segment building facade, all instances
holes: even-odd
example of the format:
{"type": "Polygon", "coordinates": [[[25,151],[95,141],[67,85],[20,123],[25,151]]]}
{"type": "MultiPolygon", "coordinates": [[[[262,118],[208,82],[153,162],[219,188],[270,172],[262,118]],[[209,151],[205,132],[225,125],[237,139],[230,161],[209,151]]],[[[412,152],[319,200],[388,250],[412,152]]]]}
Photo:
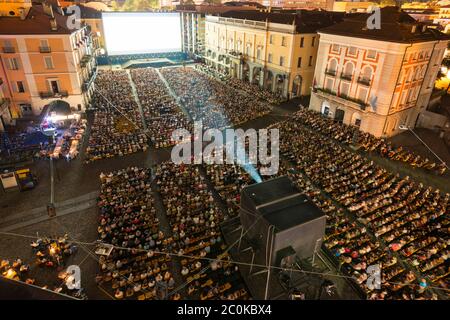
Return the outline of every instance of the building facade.
{"type": "Polygon", "coordinates": [[[183,51],[193,57],[202,56],[204,55],[205,31],[205,14],[193,10],[191,11],[187,10],[181,12],[182,41],[182,47],[183,51]]]}
{"type": "Polygon", "coordinates": [[[64,15],[60,8],[44,3],[30,6],[21,10],[16,16],[0,17],[0,44],[1,50],[0,65],[1,91],[3,98],[8,100],[11,119],[33,115],[39,115],[45,106],[56,100],[61,100],[67,102],[73,110],[83,110],[89,102],[93,87],[93,80],[96,68],[95,51],[89,27],[82,25],[78,28],[71,28],[69,17],[64,15]]]}
{"type": "Polygon", "coordinates": [[[442,6],[439,8],[439,12],[437,16],[433,21],[434,23],[439,25],[443,27],[444,29],[444,31],[446,34],[449,30],[450,26],[450,5],[444,5],[446,6],[442,6]]]}
{"type": "Polygon", "coordinates": [[[287,98],[309,95],[314,73],[314,68],[316,61],[319,38],[316,32],[319,25],[323,26],[330,25],[343,16],[321,11],[304,11],[294,13],[270,12],[238,12],[232,11],[216,16],[208,15],[206,18],[205,57],[207,64],[234,77],[247,81],[287,98]]]}
{"type": "Polygon", "coordinates": [[[420,24],[406,14],[391,8],[383,8],[381,12],[381,30],[364,30],[363,26],[368,18],[362,15],[319,31],[320,41],[314,81],[310,104],[310,108],[343,123],[357,126],[363,131],[368,132],[378,137],[388,137],[400,132],[400,124],[413,128],[421,111],[426,110],[449,38],[440,32],[420,24]]]}
{"type": "Polygon", "coordinates": [[[273,7],[285,9],[317,9],[332,10],[333,6],[334,0],[261,0],[261,4],[267,7],[273,7]]]}
{"type": "Polygon", "coordinates": [[[182,39],[182,45],[183,51],[192,57],[197,58],[203,57],[205,53],[205,16],[208,14],[218,14],[233,10],[233,11],[246,10],[254,10],[261,9],[264,7],[255,2],[228,2],[224,4],[212,5],[203,4],[185,5],[179,5],[175,8],[181,15],[182,39]]]}

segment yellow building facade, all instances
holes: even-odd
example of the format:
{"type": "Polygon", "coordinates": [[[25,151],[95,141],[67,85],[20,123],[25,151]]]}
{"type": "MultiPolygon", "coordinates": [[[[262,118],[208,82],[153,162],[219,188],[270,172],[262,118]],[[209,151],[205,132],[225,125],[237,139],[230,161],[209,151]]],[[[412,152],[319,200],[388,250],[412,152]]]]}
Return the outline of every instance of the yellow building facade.
{"type": "Polygon", "coordinates": [[[219,70],[232,76],[254,84],[287,98],[306,95],[310,94],[314,73],[318,44],[318,37],[315,26],[311,21],[321,15],[322,23],[326,24],[336,18],[329,13],[316,11],[296,13],[244,12],[227,12],[217,16],[207,15],[205,26],[205,59],[207,64],[219,70]]]}
{"type": "Polygon", "coordinates": [[[68,17],[56,8],[44,5],[33,5],[24,17],[15,17],[9,16],[0,18],[0,47],[1,53],[0,73],[1,83],[0,90],[2,99],[8,101],[8,112],[2,109],[4,115],[2,119],[3,124],[9,124],[10,119],[40,114],[45,106],[56,100],[61,100],[69,104],[72,109],[78,111],[84,110],[89,102],[93,88],[92,84],[96,69],[95,50],[88,27],[81,25],[80,28],[70,29],[67,21],[68,17]]]}

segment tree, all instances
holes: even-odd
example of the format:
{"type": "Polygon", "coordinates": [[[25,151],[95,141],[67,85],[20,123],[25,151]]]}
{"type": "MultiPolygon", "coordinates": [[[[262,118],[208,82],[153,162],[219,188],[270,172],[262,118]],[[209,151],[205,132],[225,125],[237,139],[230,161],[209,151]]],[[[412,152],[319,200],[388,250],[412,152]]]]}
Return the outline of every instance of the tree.
{"type": "Polygon", "coordinates": [[[220,4],[221,2],[221,0],[204,0],[203,3],[210,4],[220,4]]]}
{"type": "Polygon", "coordinates": [[[119,1],[112,1],[111,3],[111,7],[112,11],[120,11],[121,7],[119,3],[117,2],[119,1]]]}
{"type": "Polygon", "coordinates": [[[151,10],[159,8],[159,0],[126,0],[122,7],[121,7],[120,11],[151,11],[151,10]]]}
{"type": "Polygon", "coordinates": [[[380,6],[382,7],[391,6],[397,6],[397,4],[395,0],[381,0],[380,2],[380,6]]]}

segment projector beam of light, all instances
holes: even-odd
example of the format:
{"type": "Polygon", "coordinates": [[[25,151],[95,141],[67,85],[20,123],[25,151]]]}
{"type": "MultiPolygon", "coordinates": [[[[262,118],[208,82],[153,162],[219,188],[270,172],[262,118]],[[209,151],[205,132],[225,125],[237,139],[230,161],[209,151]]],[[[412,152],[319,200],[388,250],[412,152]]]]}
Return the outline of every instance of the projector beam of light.
{"type": "Polygon", "coordinates": [[[257,170],[251,163],[247,163],[247,164],[242,165],[242,168],[251,176],[254,181],[258,183],[262,182],[262,179],[257,170]]]}
{"type": "MultiPolygon", "coordinates": [[[[238,139],[234,141],[226,141],[226,135],[224,135],[225,144],[234,143],[235,149],[234,155],[235,159],[235,163],[239,165],[251,176],[254,181],[258,183],[262,182],[262,178],[254,164],[251,163],[245,148],[245,142],[238,139]]],[[[231,127],[230,122],[224,114],[223,109],[221,105],[214,105],[216,110],[221,110],[215,113],[216,117],[214,122],[220,124],[225,124],[225,127],[231,127]]],[[[225,150],[228,149],[223,145],[222,145],[225,150]]]]}

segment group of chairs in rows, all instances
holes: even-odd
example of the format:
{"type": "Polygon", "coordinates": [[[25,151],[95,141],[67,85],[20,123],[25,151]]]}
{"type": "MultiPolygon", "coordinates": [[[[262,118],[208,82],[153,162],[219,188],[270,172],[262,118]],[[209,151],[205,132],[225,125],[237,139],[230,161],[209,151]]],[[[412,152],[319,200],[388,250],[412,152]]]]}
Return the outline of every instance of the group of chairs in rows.
{"type": "Polygon", "coordinates": [[[186,129],[191,132],[192,130],[192,125],[183,113],[175,99],[171,96],[169,91],[155,69],[151,68],[140,68],[131,70],[132,79],[136,87],[139,100],[143,110],[144,117],[151,143],[157,148],[163,148],[175,145],[175,142],[172,138],[172,132],[177,129],[186,129]]]}
{"type": "Polygon", "coordinates": [[[100,213],[98,230],[100,241],[114,246],[111,254],[100,258],[100,272],[96,280],[102,286],[107,286],[112,295],[117,299],[183,299],[189,297],[201,299],[240,299],[250,297],[239,277],[237,266],[233,264],[229,255],[224,250],[226,246],[218,224],[223,220],[223,214],[217,206],[199,172],[190,167],[177,166],[171,163],[164,163],[157,166],[154,175],[154,186],[156,190],[152,190],[152,170],[131,167],[108,174],[102,174],[100,178],[102,183],[98,204],[100,213]],[[160,220],[157,215],[153,191],[161,195],[170,229],[163,230],[160,220]],[[177,290],[174,273],[180,272],[183,281],[190,285],[182,290],[177,290]],[[181,270],[174,270],[179,265],[181,270]],[[177,263],[172,263],[175,258],[177,263]]]}
{"type": "Polygon", "coordinates": [[[157,168],[156,175],[156,185],[162,197],[167,217],[173,233],[173,237],[177,243],[178,253],[182,257],[181,264],[181,274],[183,278],[189,285],[186,292],[188,296],[199,299],[248,299],[249,295],[239,274],[238,266],[231,261],[231,257],[227,251],[219,225],[227,217],[218,206],[198,166],[175,165],[171,163],[164,163],[157,168]]]}
{"type": "Polygon", "coordinates": [[[361,147],[361,149],[367,152],[372,152],[389,159],[402,162],[416,168],[421,168],[442,175],[446,172],[446,166],[442,163],[438,164],[427,158],[422,157],[402,147],[396,147],[391,143],[383,139],[377,138],[371,134],[362,132],[355,126],[347,125],[324,116],[317,112],[307,109],[302,109],[299,113],[298,119],[305,125],[335,140],[345,144],[355,144],[361,147]]]}
{"type": "Polygon", "coordinates": [[[100,70],[95,81],[95,85],[97,89],[94,93],[91,103],[94,116],[91,126],[88,146],[86,150],[86,163],[106,158],[129,155],[136,152],[145,151],[148,147],[147,142],[148,138],[142,129],[142,119],[136,102],[133,96],[130,82],[127,73],[122,70],[100,70]]]}
{"type": "Polygon", "coordinates": [[[111,253],[107,256],[101,256],[99,260],[100,272],[95,280],[102,286],[108,285],[107,289],[113,294],[116,299],[155,299],[165,294],[164,290],[174,289],[175,281],[171,273],[172,247],[173,240],[165,235],[160,228],[160,222],[157,216],[151,186],[152,175],[151,170],[134,167],[130,167],[107,174],[100,174],[101,190],[98,200],[98,205],[100,213],[98,231],[100,241],[113,246],[111,253]]]}
{"type": "Polygon", "coordinates": [[[195,66],[196,70],[198,70],[212,77],[222,81],[227,85],[237,90],[243,91],[250,95],[254,96],[261,100],[277,105],[284,101],[283,97],[277,94],[265,89],[254,83],[251,83],[247,81],[243,81],[235,77],[230,76],[230,75],[220,71],[213,67],[205,64],[196,64],[195,66]]]}
{"type": "Polygon", "coordinates": [[[414,182],[408,177],[403,178],[393,174],[369,161],[360,154],[350,151],[320,132],[320,127],[305,126],[301,118],[305,116],[304,112],[300,112],[291,119],[277,124],[281,132],[280,150],[283,156],[294,164],[316,187],[320,189],[342,207],[329,220],[327,239],[325,243],[349,273],[356,277],[364,288],[367,277],[366,268],[374,264],[381,264],[385,290],[381,292],[371,292],[373,298],[399,297],[404,298],[428,298],[432,296],[426,289],[428,283],[438,287],[448,288],[449,267],[448,262],[448,216],[449,195],[414,182]],[[404,263],[408,264],[407,268],[402,267],[404,263]],[[404,285],[412,282],[415,285],[404,285]]]}
{"type": "Polygon", "coordinates": [[[181,104],[187,111],[193,121],[202,121],[205,128],[223,128],[244,123],[248,121],[269,114],[272,108],[268,103],[254,99],[253,95],[236,90],[209,76],[199,72],[192,68],[188,67],[181,67],[177,68],[164,68],[160,71],[178,97],[181,104]]]}

